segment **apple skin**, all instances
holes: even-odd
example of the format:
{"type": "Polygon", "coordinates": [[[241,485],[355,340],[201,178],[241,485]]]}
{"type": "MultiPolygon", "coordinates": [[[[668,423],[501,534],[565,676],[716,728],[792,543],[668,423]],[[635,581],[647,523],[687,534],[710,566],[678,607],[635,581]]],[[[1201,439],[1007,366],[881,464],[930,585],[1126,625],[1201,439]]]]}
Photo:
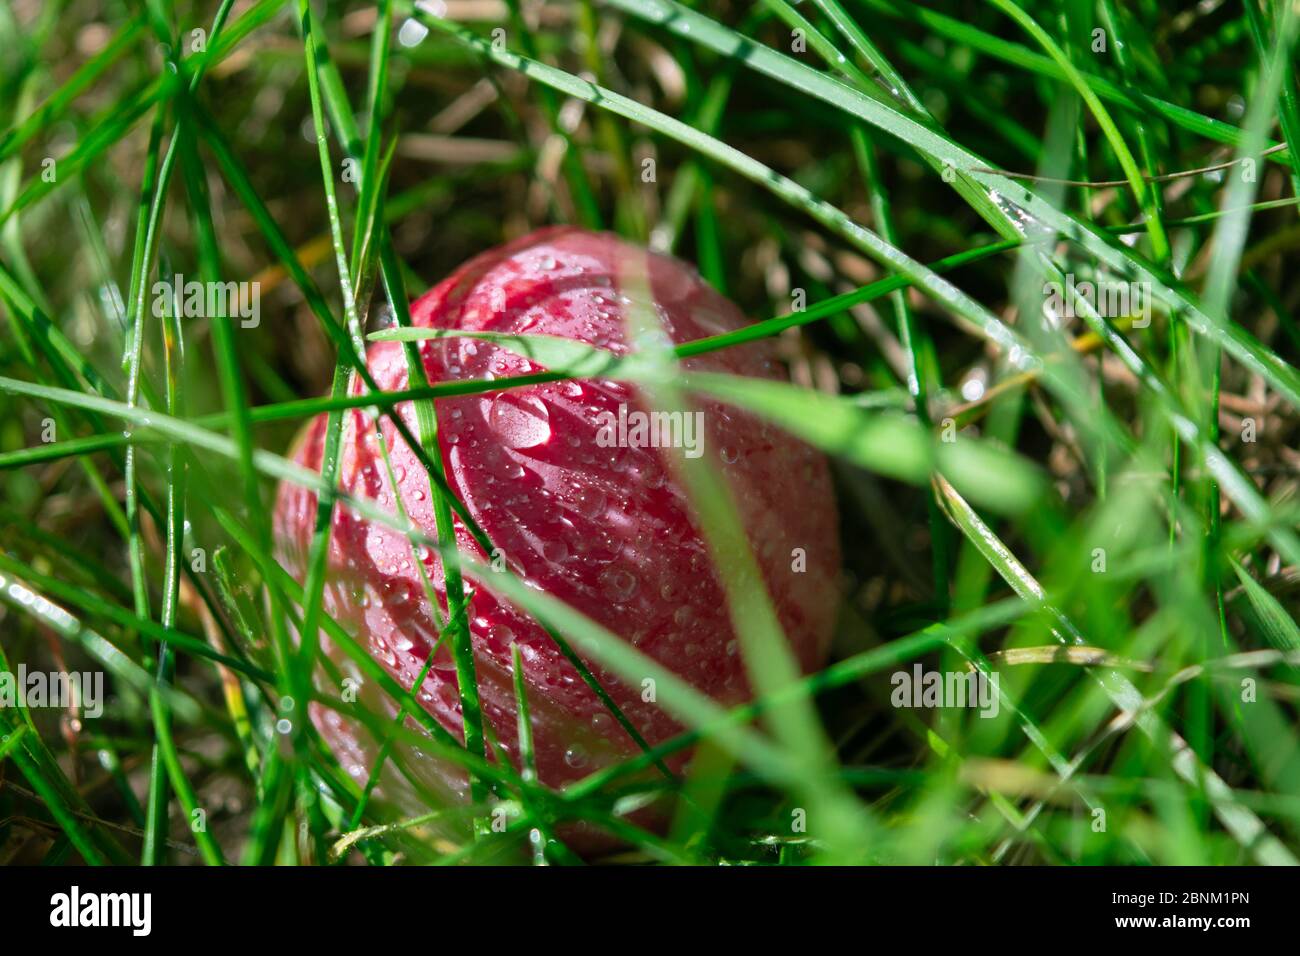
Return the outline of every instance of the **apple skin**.
{"type": "MultiPolygon", "coordinates": [[[[635,386],[602,380],[540,384],[502,392],[437,400],[440,457],[452,488],[516,574],[599,623],[724,706],[739,704],[751,694],[721,585],[671,460],[683,448],[601,447],[602,414],[646,409],[635,386]]],[[[739,309],[678,260],[644,251],[609,234],[553,226],[481,254],[413,303],[411,320],[418,327],[564,336],[625,355],[625,289],[650,287],[664,331],[678,344],[747,325],[739,309]],[[620,281],[629,268],[641,269],[638,285],[620,281]]],[[[826,459],[818,452],[754,416],[697,396],[694,407],[703,413],[703,452],[725,476],[791,650],[806,672],[824,663],[837,610],[840,561],[837,514],[826,459]],[[807,566],[799,571],[794,549],[802,549],[807,566]]],[[[520,644],[540,781],[558,788],[639,750],[534,619],[494,595],[486,580],[466,582],[475,589],[468,615],[485,720],[508,759],[518,763],[511,643],[520,644]]],[[[324,610],[356,636],[403,687],[412,687],[437,631],[415,562],[422,559],[445,615],[444,580],[436,552],[413,552],[405,537],[342,506],[334,509],[324,610]]],[[[351,409],[343,414],[340,487],[395,512],[394,490],[377,443],[386,442],[403,506],[416,526],[436,535],[428,475],[389,421],[351,409]]],[[[542,369],[516,353],[482,340],[449,338],[418,343],[430,382],[522,375],[542,369]]],[[[464,798],[464,774],[410,747],[403,778],[386,766],[381,795],[414,813],[433,800],[464,798]]],[[[286,482],[279,490],[274,520],[281,561],[301,582],[316,509],[316,494],[286,482]]],[[[652,745],[674,736],[682,727],[634,682],[623,681],[588,658],[576,648],[619,707],[652,745]]],[[[313,719],[349,774],[364,782],[379,748],[369,734],[319,706],[313,719]]],[[[462,719],[454,664],[444,645],[418,693],[419,701],[440,724],[461,738],[462,719]]],[[[785,377],[767,341],[688,358],[686,368],[772,379],[785,377]]],[[[386,342],[369,347],[368,368],[385,391],[408,388],[404,346],[386,342]]],[[[397,705],[365,681],[323,633],[322,651],[360,684],[359,703],[390,718],[397,705]]],[[[325,432],[324,415],[307,424],[291,452],[297,463],[319,471],[325,432]]],[[[462,552],[485,557],[457,518],[456,535],[462,552]]],[[[418,433],[414,411],[409,402],[397,408],[413,433],[418,433]]],[[[679,751],[668,763],[680,771],[690,754],[679,751]]]]}

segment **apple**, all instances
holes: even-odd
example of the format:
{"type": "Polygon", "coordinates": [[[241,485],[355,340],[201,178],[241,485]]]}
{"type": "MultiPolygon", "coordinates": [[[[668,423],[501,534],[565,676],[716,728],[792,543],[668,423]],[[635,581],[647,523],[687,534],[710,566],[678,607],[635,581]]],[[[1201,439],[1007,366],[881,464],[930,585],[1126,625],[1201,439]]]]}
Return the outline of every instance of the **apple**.
{"type": "MultiPolygon", "coordinates": [[[[676,430],[655,429],[637,387],[607,380],[569,380],[437,400],[438,448],[449,484],[513,573],[597,622],[723,705],[740,704],[752,694],[722,588],[678,475],[678,457],[704,455],[728,483],[792,653],[806,671],[824,663],[837,610],[840,563],[836,510],[827,463],[821,454],[761,419],[699,396],[676,430]]],[[[663,329],[678,344],[745,326],[740,310],[682,262],[635,247],[610,234],[555,226],[478,255],[411,305],[416,327],[561,336],[621,354],[627,353],[626,308],[648,286],[663,329]],[[626,282],[628,263],[640,263],[641,282],[626,282]]],[[[520,648],[540,782],[558,788],[639,750],[533,617],[492,593],[491,580],[470,580],[469,624],[485,721],[507,759],[518,761],[511,646],[520,648]]],[[[445,617],[447,597],[437,552],[412,546],[403,535],[341,506],[334,508],[324,606],[407,689],[415,682],[439,633],[416,563],[423,562],[445,617]]],[[[410,520],[432,538],[436,525],[428,475],[390,421],[359,409],[343,413],[340,487],[395,514],[398,494],[410,520]],[[380,440],[389,449],[393,482],[380,452],[380,440]]],[[[500,344],[469,338],[442,338],[418,343],[430,382],[508,377],[542,371],[542,367],[500,344]]],[[[416,813],[433,800],[464,798],[465,774],[428,754],[407,752],[407,777],[389,768],[380,781],[384,796],[416,813]]],[[[316,494],[289,483],[280,488],[274,518],[282,562],[301,582],[316,510],[316,494]]],[[[683,729],[640,683],[620,679],[583,655],[600,683],[648,742],[661,743],[683,729]]],[[[445,641],[416,696],[429,713],[452,734],[464,737],[455,666],[445,641]]],[[[365,781],[379,748],[369,734],[319,706],[313,718],[349,773],[365,781]]],[[[686,359],[686,368],[762,378],[784,377],[766,340],[686,359]]],[[[403,344],[381,341],[368,349],[368,368],[385,391],[409,387],[403,344]]],[[[322,650],[361,685],[360,702],[382,714],[395,715],[398,705],[364,681],[323,634],[322,650]]],[[[326,426],[323,415],[307,425],[292,451],[296,462],[319,471],[326,426]]],[[[463,552],[487,559],[457,518],[456,537],[463,552]]],[[[406,402],[396,410],[416,434],[415,410],[406,402]]],[[[668,763],[679,771],[690,753],[678,752],[668,763]]]]}

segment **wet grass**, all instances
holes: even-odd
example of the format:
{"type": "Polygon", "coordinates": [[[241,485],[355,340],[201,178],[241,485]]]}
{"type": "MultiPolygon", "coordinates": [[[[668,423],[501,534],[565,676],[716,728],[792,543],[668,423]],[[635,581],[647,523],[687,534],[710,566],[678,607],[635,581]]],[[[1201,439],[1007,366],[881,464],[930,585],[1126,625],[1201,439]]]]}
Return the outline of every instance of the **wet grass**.
{"type": "MultiPolygon", "coordinates": [[[[1294,863],[1300,839],[1297,415],[1300,394],[1297,262],[1295,7],[1249,1],[1172,12],[1153,2],[915,4],[902,0],[682,4],[666,0],[332,4],[284,2],[42,4],[17,0],[0,8],[0,670],[102,670],[110,691],[105,713],[0,707],[0,859],[31,863],[577,863],[555,834],[579,820],[624,842],[608,862],[1294,863]],[[753,568],[739,561],[723,582],[758,699],[729,712],[585,616],[503,574],[492,588],[543,622],[590,684],[589,662],[636,682],[649,675],[685,733],[557,793],[538,782],[529,741],[517,767],[501,760],[480,711],[465,608],[482,564],[454,548],[454,515],[492,552],[440,470],[435,399],[596,373],[631,380],[668,407],[697,393],[764,417],[824,450],[834,461],[846,563],[833,659],[821,673],[797,676],[753,568]],[[744,330],[626,361],[537,335],[498,341],[553,371],[506,381],[428,383],[407,302],[479,250],[556,221],[609,229],[689,261],[756,320],[744,330]],[[440,554],[449,570],[442,640],[455,658],[464,727],[450,734],[323,607],[330,514],[344,505],[440,554]],[[365,725],[399,774],[415,746],[465,769],[471,804],[403,818],[369,782],[347,775],[307,719],[312,702],[365,725]],[[431,530],[335,488],[344,409],[390,418],[426,467],[437,520],[431,530]],[[998,715],[893,707],[891,675],[917,665],[998,675],[998,715]],[[205,281],[259,281],[261,315],[184,319],[155,312],[154,283],[178,273],[205,281]],[[281,480],[314,488],[321,501],[302,582],[277,564],[268,508],[281,480]],[[791,385],[683,371],[676,360],[765,338],[778,342],[791,385]],[[371,338],[403,340],[413,373],[407,393],[381,394],[360,358],[371,338]],[[395,720],[341,696],[320,633],[410,720],[395,720]],[[297,426],[328,413],[322,474],[310,474],[283,457],[297,426]],[[639,827],[627,812],[666,788],[683,795],[666,835],[639,827]],[[1119,312],[1077,292],[1081,282],[1142,292],[1119,312]],[[701,754],[682,780],[662,760],[691,745],[701,754]],[[414,399],[414,430],[393,408],[414,399]]],[[[705,466],[685,478],[711,546],[733,545],[741,533],[716,474],[705,466]]]]}

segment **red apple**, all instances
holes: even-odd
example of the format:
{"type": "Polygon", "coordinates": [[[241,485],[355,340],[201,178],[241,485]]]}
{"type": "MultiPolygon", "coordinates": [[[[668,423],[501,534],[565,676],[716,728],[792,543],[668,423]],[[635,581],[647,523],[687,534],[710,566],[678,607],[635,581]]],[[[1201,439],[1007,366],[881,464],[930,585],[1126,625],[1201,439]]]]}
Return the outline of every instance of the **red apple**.
{"type": "MultiPolygon", "coordinates": [[[[751,693],[724,595],[671,458],[690,449],[618,446],[601,437],[602,424],[645,409],[636,387],[604,381],[558,382],[438,401],[439,453],[452,488],[516,574],[607,628],[717,701],[733,706],[751,693]]],[[[630,262],[639,262],[666,332],[679,344],[746,325],[740,310],[680,261],[641,250],[613,236],[566,227],[545,229],[476,257],[412,305],[412,322],[420,327],[564,336],[617,353],[626,353],[626,307],[637,286],[620,278],[630,262]]],[[[826,461],[819,453],[752,415],[700,398],[695,407],[703,413],[702,449],[728,481],[790,648],[806,670],[823,663],[836,613],[840,561],[836,513],[826,461]],[[806,556],[806,569],[793,558],[797,548],[806,556]]],[[[476,582],[469,618],[485,719],[511,760],[518,760],[510,645],[520,646],[541,782],[557,788],[636,752],[636,747],[534,619],[492,594],[489,582],[476,582]]],[[[340,506],[334,512],[324,609],[368,646],[372,655],[406,688],[418,677],[437,631],[407,539],[340,506]]],[[[433,537],[436,525],[426,473],[391,424],[358,410],[344,413],[340,486],[393,512],[395,489],[413,522],[433,537]],[[377,442],[387,443],[397,487],[390,482],[377,442]]],[[[422,340],[419,350],[430,382],[512,376],[539,371],[540,366],[483,339],[422,340]]],[[[316,506],[315,494],[287,484],[280,489],[274,520],[285,566],[301,579],[316,506]]],[[[662,742],[682,729],[638,684],[623,681],[588,660],[601,683],[650,744],[662,742]]],[[[458,737],[462,724],[454,664],[444,646],[418,694],[427,711],[458,737]]],[[[332,711],[316,710],[315,720],[349,772],[364,781],[378,748],[367,733],[349,726],[332,711]]],[[[766,342],[690,358],[687,368],[766,378],[783,376],[766,342]]],[[[465,776],[423,754],[406,755],[418,784],[440,797],[463,793],[465,776]]],[[[368,350],[369,367],[382,389],[408,387],[403,345],[379,342],[368,350]]],[[[294,450],[298,463],[319,470],[326,421],[323,415],[308,425],[294,450]]],[[[390,800],[415,810],[410,782],[388,773],[381,785],[390,800]]],[[[420,551],[445,615],[444,581],[436,553],[420,551]]],[[[391,716],[397,706],[372,686],[362,688],[361,702],[391,716]]],[[[462,551],[483,556],[459,520],[455,531],[462,551]]],[[[342,655],[322,636],[324,651],[352,676],[342,655]]],[[[410,403],[398,408],[413,433],[418,431],[410,403]]],[[[679,770],[689,754],[680,753],[669,762],[679,770]]]]}

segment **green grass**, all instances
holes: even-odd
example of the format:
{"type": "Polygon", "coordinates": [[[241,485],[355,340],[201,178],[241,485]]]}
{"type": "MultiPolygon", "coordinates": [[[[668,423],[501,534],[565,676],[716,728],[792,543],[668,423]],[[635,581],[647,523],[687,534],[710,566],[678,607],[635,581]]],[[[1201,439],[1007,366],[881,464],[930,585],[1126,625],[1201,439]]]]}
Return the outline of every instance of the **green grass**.
{"type": "Polygon", "coordinates": [[[1153,2],[921,4],[894,0],[705,4],[647,0],[504,3],[501,22],[445,19],[405,0],[313,6],[305,0],[181,5],[103,1],[84,8],[17,2],[0,7],[0,669],[102,669],[111,690],[105,715],[0,707],[0,842],[5,862],[575,864],[562,833],[579,820],[623,842],[607,863],[1295,863],[1300,852],[1298,429],[1297,137],[1294,5],[1248,1],[1174,13],[1153,2]],[[436,399],[594,375],[628,380],[665,407],[704,396],[773,421],[833,459],[846,563],[832,661],[816,674],[797,674],[720,476],[704,464],[680,476],[720,568],[756,700],[729,711],[576,610],[455,549],[453,518],[493,550],[441,472],[436,399]],[[603,227],[689,261],[756,320],[743,330],[627,359],[547,336],[481,336],[550,370],[496,381],[427,382],[408,301],[473,253],[556,221],[603,227]],[[480,582],[536,617],[641,751],[557,793],[537,780],[524,682],[516,681],[521,763],[503,761],[479,702],[466,608],[480,582]],[[449,590],[441,637],[455,660],[464,726],[450,734],[325,609],[326,560],[334,508],[347,507],[442,556],[449,590]],[[354,408],[391,423],[427,469],[436,528],[337,488],[343,425],[354,408]],[[999,675],[999,716],[893,708],[889,675],[916,663],[999,675]],[[261,324],[154,316],[152,284],[177,272],[209,282],[259,278],[261,324]],[[269,514],[276,482],[302,483],[320,498],[303,581],[278,565],[269,514]],[[1074,299],[1075,318],[1040,322],[1046,282],[1141,282],[1155,301],[1150,324],[1074,299]],[[600,686],[593,669],[655,684],[684,733],[652,748],[600,686]],[[684,369],[681,359],[778,338],[793,382],[754,381],[684,369]],[[308,718],[312,704],[364,726],[381,754],[359,782],[339,765],[308,718]],[[411,387],[382,394],[360,357],[379,338],[405,343],[411,387]],[[411,764],[415,748],[466,771],[468,804],[443,806],[411,764]],[[323,473],[308,473],[284,456],[296,428],[327,414],[323,473]],[[667,789],[681,795],[671,827],[651,833],[629,812],[667,789]],[[386,800],[385,779],[404,779],[427,806],[412,814],[386,800]],[[326,639],[376,694],[350,699],[326,639]],[[681,778],[664,761],[691,746],[700,756],[681,778]],[[413,400],[415,429],[394,412],[413,400]]]}

